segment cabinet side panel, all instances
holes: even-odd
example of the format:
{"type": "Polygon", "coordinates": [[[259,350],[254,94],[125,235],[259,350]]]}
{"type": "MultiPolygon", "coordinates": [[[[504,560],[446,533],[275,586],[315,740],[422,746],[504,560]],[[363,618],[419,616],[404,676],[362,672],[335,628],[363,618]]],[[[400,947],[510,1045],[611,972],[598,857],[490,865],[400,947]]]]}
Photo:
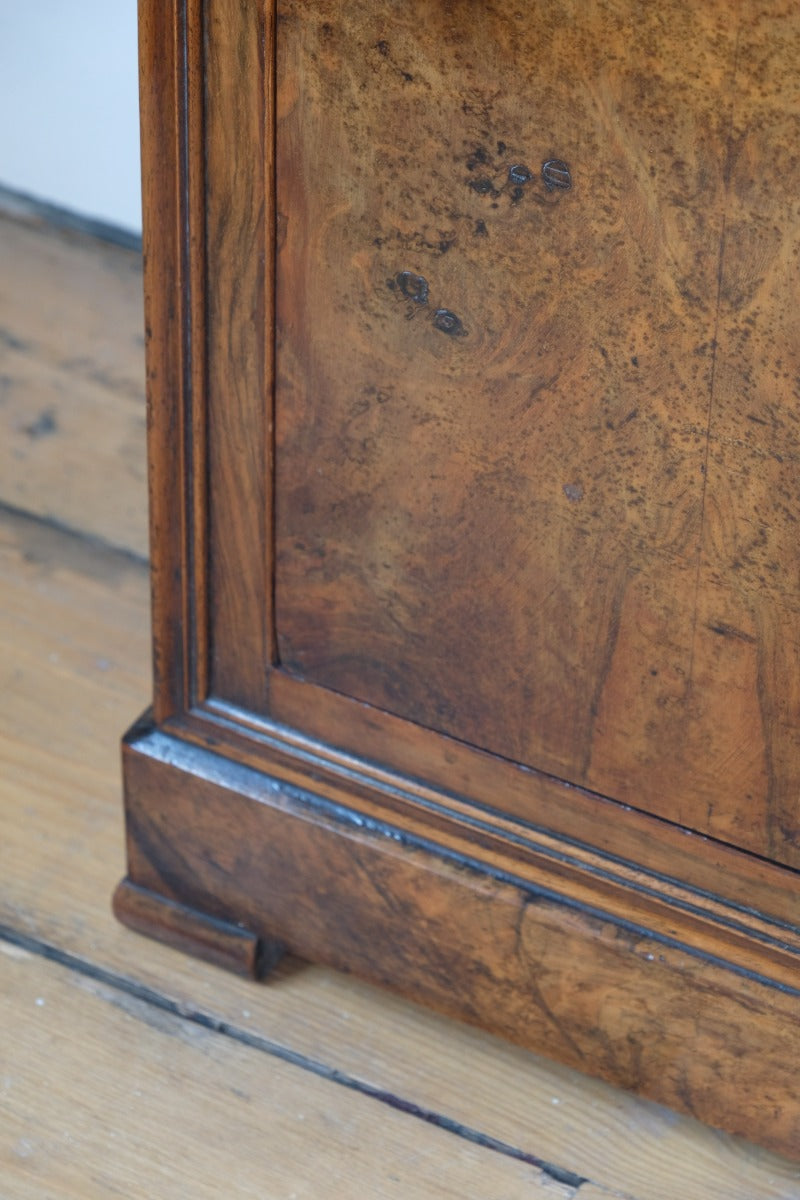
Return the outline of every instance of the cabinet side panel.
{"type": "Polygon", "coordinates": [[[273,11],[270,3],[241,4],[236,0],[207,0],[205,7],[206,40],[205,121],[207,244],[209,544],[209,691],[243,707],[263,709],[272,656],[271,488],[272,254],[273,241],[272,150],[273,11]]]}
{"type": "Polygon", "coordinates": [[[139,7],[140,97],[142,139],[143,236],[145,276],[145,326],[147,373],[150,528],[153,607],[154,702],[156,718],[164,719],[185,705],[189,688],[190,632],[187,562],[187,435],[190,398],[187,375],[190,349],[187,236],[188,214],[187,144],[189,84],[185,52],[191,29],[196,36],[199,28],[196,5],[164,0],[143,0],[139,7]]]}

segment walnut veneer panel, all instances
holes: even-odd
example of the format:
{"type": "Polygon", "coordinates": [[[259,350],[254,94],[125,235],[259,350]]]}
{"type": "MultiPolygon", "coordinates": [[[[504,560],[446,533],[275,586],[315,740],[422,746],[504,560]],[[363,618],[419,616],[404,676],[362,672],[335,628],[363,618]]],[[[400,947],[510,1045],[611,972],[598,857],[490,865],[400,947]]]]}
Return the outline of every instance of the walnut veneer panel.
{"type": "Polygon", "coordinates": [[[293,674],[757,853],[800,866],[795,814],[800,750],[796,457],[800,330],[793,295],[798,247],[800,15],[785,5],[582,3],[389,4],[280,1],[278,31],[278,130],[277,631],[281,664],[293,674]]]}

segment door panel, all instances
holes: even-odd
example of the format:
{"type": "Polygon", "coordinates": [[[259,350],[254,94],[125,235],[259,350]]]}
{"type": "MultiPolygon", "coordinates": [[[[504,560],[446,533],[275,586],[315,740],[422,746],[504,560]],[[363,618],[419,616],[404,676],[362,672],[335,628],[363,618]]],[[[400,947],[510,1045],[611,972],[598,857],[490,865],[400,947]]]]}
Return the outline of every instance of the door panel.
{"type": "Polygon", "coordinates": [[[276,518],[276,624],[280,664],[297,676],[737,845],[800,866],[789,825],[799,785],[796,519],[798,332],[791,297],[797,263],[798,95],[793,80],[800,19],[772,4],[738,11],[722,0],[655,8],[627,1],[517,5],[510,0],[386,3],[281,0],[278,7],[276,518]]]}

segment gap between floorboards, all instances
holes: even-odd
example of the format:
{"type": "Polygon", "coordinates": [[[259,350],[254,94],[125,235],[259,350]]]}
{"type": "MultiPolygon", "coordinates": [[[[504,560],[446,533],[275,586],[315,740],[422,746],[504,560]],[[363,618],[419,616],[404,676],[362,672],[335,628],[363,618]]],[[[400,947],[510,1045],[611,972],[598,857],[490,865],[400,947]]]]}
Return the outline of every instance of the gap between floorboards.
{"type": "MultiPolygon", "coordinates": [[[[394,1094],[269,1039],[241,1028],[193,1006],[179,1003],[136,980],[99,966],[43,940],[23,933],[5,924],[0,924],[0,940],[94,980],[176,1017],[233,1040],[425,1122],[483,1148],[535,1167],[554,1181],[574,1189],[573,1196],[578,1196],[584,1185],[600,1186],[570,1170],[551,1163],[521,1149],[394,1094]]],[[[612,1193],[617,1200],[634,1200],[622,1193],[612,1193]]],[[[603,1195],[611,1195],[604,1189],[600,1189],[603,1195]]]]}

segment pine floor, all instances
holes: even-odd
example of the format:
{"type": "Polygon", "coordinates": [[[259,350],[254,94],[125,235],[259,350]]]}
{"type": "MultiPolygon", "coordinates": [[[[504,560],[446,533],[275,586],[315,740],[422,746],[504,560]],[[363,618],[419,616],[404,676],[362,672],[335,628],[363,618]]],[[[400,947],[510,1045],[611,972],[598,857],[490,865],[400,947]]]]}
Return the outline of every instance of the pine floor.
{"type": "Polygon", "coordinates": [[[141,276],[136,253],[47,226],[28,215],[0,215],[0,1112],[0,1194],[1,1200],[246,1197],[315,1200],[458,1197],[462,1200],[567,1200],[800,1200],[800,1167],[329,970],[290,960],[262,986],[244,982],[133,935],[113,922],[108,901],[124,869],[118,757],[118,737],[149,701],[149,662],[141,276]]]}

